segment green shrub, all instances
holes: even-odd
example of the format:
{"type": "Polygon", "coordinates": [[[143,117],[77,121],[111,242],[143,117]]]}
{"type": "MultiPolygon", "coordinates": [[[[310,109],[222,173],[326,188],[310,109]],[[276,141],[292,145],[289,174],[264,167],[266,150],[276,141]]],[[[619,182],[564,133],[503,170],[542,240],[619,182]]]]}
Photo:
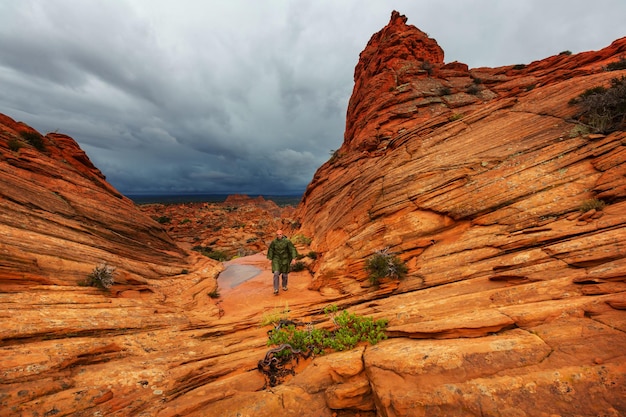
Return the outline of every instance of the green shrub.
{"type": "MultiPolygon", "coordinates": [[[[296,350],[321,354],[328,350],[341,351],[352,349],[360,342],[367,342],[373,345],[387,338],[385,330],[389,320],[383,319],[375,320],[371,317],[358,316],[344,310],[336,315],[336,309],[324,309],[325,314],[330,316],[334,325],[334,329],[321,329],[308,326],[304,329],[300,329],[294,324],[290,324],[284,327],[278,327],[268,332],[269,337],[268,346],[275,345],[289,344],[296,350]]],[[[291,355],[291,351],[283,351],[283,355],[291,355]]]]}
{"type": "Polygon", "coordinates": [[[559,55],[563,55],[567,56],[572,55],[572,52],[568,50],[567,50],[560,52],[559,55]]]}
{"type": "Polygon", "coordinates": [[[171,217],[167,216],[162,216],[154,218],[158,223],[163,224],[169,224],[171,221],[171,217]]]}
{"type": "Polygon", "coordinates": [[[42,152],[46,150],[45,144],[43,138],[39,133],[31,131],[23,131],[20,135],[25,141],[29,143],[38,150],[42,152]]]}
{"type": "Polygon", "coordinates": [[[306,265],[305,263],[301,261],[296,261],[291,267],[291,271],[294,272],[298,272],[302,271],[306,269],[306,265]]]}
{"type": "Polygon", "coordinates": [[[318,256],[317,252],[313,251],[310,251],[306,256],[313,260],[316,260],[318,256]]]}
{"type": "Polygon", "coordinates": [[[224,251],[214,250],[210,247],[199,245],[195,246],[191,249],[198,252],[203,255],[215,260],[222,262],[226,261],[230,258],[224,251]]]}
{"type": "Polygon", "coordinates": [[[11,138],[8,143],[9,148],[11,151],[16,152],[24,146],[23,142],[15,138],[11,138]]]}
{"type": "Polygon", "coordinates": [[[213,299],[219,298],[220,296],[219,288],[216,287],[215,289],[208,293],[208,296],[213,299]]]}
{"type": "Polygon", "coordinates": [[[570,100],[570,104],[578,104],[582,107],[578,118],[581,122],[586,124],[596,132],[601,133],[609,133],[618,130],[622,130],[626,129],[626,77],[622,76],[620,79],[616,78],[611,80],[611,86],[607,88],[600,86],[587,90],[575,99],[570,100]]]}
{"type": "Polygon", "coordinates": [[[513,66],[513,69],[516,70],[521,70],[526,68],[526,65],[524,64],[517,64],[513,66]]]}
{"type": "MultiPolygon", "coordinates": [[[[591,96],[598,94],[602,94],[606,93],[607,89],[606,87],[602,86],[597,86],[592,88],[591,88],[584,91],[579,97],[579,99],[585,99],[591,96]]],[[[574,104],[577,102],[575,98],[574,104]]]]}
{"type": "Polygon", "coordinates": [[[621,57],[619,61],[613,62],[607,65],[605,69],[607,70],[605,71],[613,71],[626,69],[626,58],[622,57],[621,57]]]}
{"type": "Polygon", "coordinates": [[[590,199],[583,201],[583,202],[579,208],[579,211],[584,212],[586,212],[593,209],[600,211],[606,206],[605,202],[599,199],[595,198],[591,199],[590,199]]]}
{"type": "Polygon", "coordinates": [[[114,283],[114,276],[116,268],[108,265],[106,263],[102,263],[94,268],[94,270],[88,275],[86,280],[85,285],[99,288],[105,290],[109,289],[114,283]]]}
{"type": "Polygon", "coordinates": [[[312,239],[301,234],[295,234],[291,239],[291,240],[294,244],[298,244],[309,245],[312,241],[312,239]]]}
{"type": "Polygon", "coordinates": [[[388,252],[388,248],[384,249],[385,250],[378,251],[367,260],[365,266],[366,270],[368,273],[370,281],[374,284],[378,283],[380,279],[388,277],[396,279],[400,279],[404,277],[408,271],[407,265],[396,256],[388,252]]]}

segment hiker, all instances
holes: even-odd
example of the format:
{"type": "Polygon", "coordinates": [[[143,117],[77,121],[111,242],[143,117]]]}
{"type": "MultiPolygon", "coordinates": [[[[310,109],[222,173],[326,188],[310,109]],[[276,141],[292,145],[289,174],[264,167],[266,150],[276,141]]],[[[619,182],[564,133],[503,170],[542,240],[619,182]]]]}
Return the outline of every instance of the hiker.
{"type": "Polygon", "coordinates": [[[271,260],[271,267],[273,274],[273,282],[274,294],[277,295],[279,291],[279,277],[282,273],[282,287],[283,291],[288,291],[288,275],[291,263],[294,261],[298,254],[296,249],[292,242],[283,234],[282,230],[277,230],[275,239],[270,243],[267,255],[267,259],[271,260]]]}

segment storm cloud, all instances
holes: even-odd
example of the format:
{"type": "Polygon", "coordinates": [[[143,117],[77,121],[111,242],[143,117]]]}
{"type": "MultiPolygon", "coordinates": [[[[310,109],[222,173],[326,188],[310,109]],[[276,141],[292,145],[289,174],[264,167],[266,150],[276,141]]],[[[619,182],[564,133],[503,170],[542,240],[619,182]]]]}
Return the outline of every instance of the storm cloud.
{"type": "Polygon", "coordinates": [[[453,2],[406,0],[272,0],[267,1],[119,0],[5,0],[0,3],[0,112],[30,125],[42,133],[56,131],[73,136],[113,186],[124,194],[203,193],[301,194],[316,170],[342,144],[347,104],[352,91],[354,66],[371,36],[387,24],[393,9],[407,16],[408,22],[431,35],[445,51],[445,62],[461,61],[473,68],[528,63],[568,50],[574,53],[600,49],[626,34],[623,21],[626,11],[624,0],[596,0],[592,6],[584,0],[519,1],[465,0],[453,2]]]}

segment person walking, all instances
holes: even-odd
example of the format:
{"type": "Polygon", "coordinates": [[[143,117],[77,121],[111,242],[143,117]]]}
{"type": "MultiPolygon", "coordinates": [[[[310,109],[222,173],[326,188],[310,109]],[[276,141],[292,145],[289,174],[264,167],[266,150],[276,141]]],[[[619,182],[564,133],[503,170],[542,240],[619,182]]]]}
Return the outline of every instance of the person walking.
{"type": "Polygon", "coordinates": [[[270,244],[268,250],[267,257],[271,262],[271,267],[273,274],[273,282],[274,294],[278,296],[279,290],[279,278],[282,273],[282,287],[283,291],[288,291],[288,275],[292,261],[294,261],[298,255],[296,248],[290,240],[284,235],[282,230],[277,230],[275,239],[270,244]]]}

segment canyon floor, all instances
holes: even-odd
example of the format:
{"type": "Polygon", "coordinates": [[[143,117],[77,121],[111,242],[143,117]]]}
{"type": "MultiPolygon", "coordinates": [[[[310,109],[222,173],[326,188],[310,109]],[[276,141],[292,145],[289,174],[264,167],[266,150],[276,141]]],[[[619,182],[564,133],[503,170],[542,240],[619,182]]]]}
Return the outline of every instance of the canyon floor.
{"type": "Polygon", "coordinates": [[[279,295],[273,295],[273,275],[271,271],[269,262],[266,258],[264,253],[258,253],[253,255],[237,258],[224,263],[226,269],[218,278],[218,284],[220,297],[217,302],[223,311],[224,317],[231,319],[242,318],[256,315],[261,318],[267,312],[288,310],[290,306],[296,306],[300,304],[309,305],[324,303],[326,299],[319,292],[308,289],[311,283],[311,276],[308,271],[292,272],[289,275],[288,291],[280,290],[279,295]],[[230,268],[236,270],[238,266],[247,266],[258,268],[259,272],[255,276],[248,278],[250,271],[241,269],[238,276],[236,272],[232,279],[225,280],[222,276],[227,274],[230,268]]]}

